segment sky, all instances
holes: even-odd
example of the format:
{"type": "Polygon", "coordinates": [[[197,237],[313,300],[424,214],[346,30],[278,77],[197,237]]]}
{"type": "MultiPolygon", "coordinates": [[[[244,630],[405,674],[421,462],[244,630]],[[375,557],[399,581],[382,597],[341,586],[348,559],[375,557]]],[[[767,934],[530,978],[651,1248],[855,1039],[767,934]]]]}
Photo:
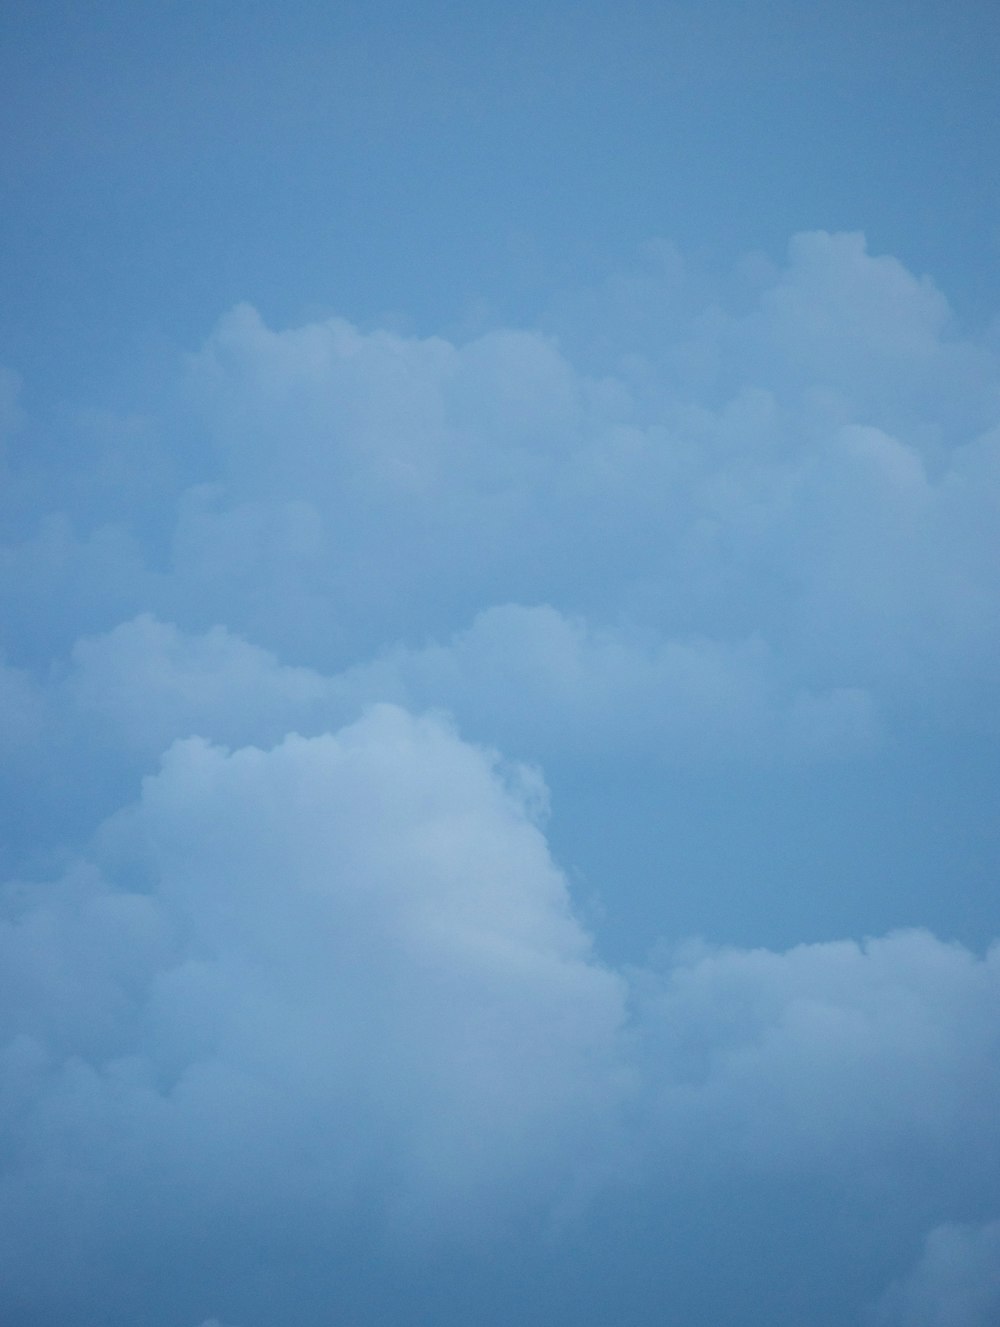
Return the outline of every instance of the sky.
{"type": "Polygon", "coordinates": [[[8,2],[0,15],[0,1320],[12,1327],[507,1327],[995,1327],[1000,1320],[1000,423],[1000,21],[985,2],[508,3],[8,2]]]}

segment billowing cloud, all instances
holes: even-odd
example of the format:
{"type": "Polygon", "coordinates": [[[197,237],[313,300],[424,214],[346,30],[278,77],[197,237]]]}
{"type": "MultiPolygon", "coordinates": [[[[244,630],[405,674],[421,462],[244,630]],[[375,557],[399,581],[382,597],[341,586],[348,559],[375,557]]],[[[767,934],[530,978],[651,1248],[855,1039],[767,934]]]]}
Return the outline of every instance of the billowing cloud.
{"type": "MultiPolygon", "coordinates": [[[[604,630],[638,631],[659,640],[764,641],[805,692],[875,688],[877,704],[955,707],[959,687],[978,713],[989,701],[996,642],[996,423],[1000,376],[995,354],[954,330],[944,297],[893,259],[868,255],[861,237],[814,233],[793,240],[787,266],[770,277],[749,313],[706,307],[639,362],[608,349],[602,372],[581,372],[553,338],[529,331],[494,331],[464,343],[358,329],[341,319],[274,332],[247,306],[227,315],[187,366],[185,413],[170,421],[190,484],[180,497],[163,481],[174,519],[127,529],[121,521],[51,512],[3,553],[2,593],[22,651],[68,650],[74,637],[146,611],[200,632],[220,624],[299,663],[340,671],[398,640],[414,648],[429,634],[441,641],[493,606],[545,604],[604,630]]],[[[152,445],[124,427],[116,444],[124,456],[152,445]]]]}
{"type": "Polygon", "coordinates": [[[219,467],[214,494],[185,507],[175,546],[176,576],[191,602],[204,601],[206,578],[229,600],[211,599],[213,614],[257,639],[343,665],[395,638],[431,632],[440,638],[496,603],[544,604],[587,617],[602,629],[623,625],[662,637],[732,642],[758,635],[790,665],[807,691],[876,686],[889,701],[925,705],[932,684],[939,704],[954,708],[956,685],[987,702],[986,676],[997,645],[996,436],[1000,367],[988,349],[956,335],[942,294],[889,257],[870,257],[860,237],[816,233],[793,240],[787,264],[746,314],[703,312],[641,372],[631,360],[606,363],[602,374],[578,372],[556,343],[536,333],[490,333],[466,344],[357,330],[340,320],[274,333],[248,308],[226,318],[190,365],[190,391],[219,467]],[[317,628],[317,605],[333,600],[338,616],[317,628]],[[689,357],[715,366],[707,378],[683,369],[689,357]],[[294,622],[281,609],[285,595],[295,607],[294,622]]]}
{"type": "Polygon", "coordinates": [[[146,614],[99,636],[80,638],[57,694],[65,715],[92,716],[111,726],[116,744],[153,757],[175,739],[197,733],[229,745],[273,741],[290,730],[313,734],[354,716],[366,704],[387,700],[418,710],[432,708],[455,713],[464,731],[518,752],[606,759],[620,754],[667,762],[773,756],[777,759],[852,756],[878,745],[880,725],[872,698],[860,689],[788,693],[771,652],[763,641],[662,640],[639,632],[596,627],[546,606],[503,605],[480,613],[467,630],[418,648],[396,646],[330,677],[308,668],[281,665],[275,656],[220,627],[189,634],[146,614]]]}
{"type": "Polygon", "coordinates": [[[530,771],[505,770],[436,723],[382,708],[335,737],[287,738],[268,753],[252,746],[230,753],[196,739],[172,748],[138,804],[105,827],[98,851],[108,865],[81,864],[48,890],[10,888],[4,929],[6,1145],[13,1149],[2,1226],[8,1261],[42,1301],[52,1248],[32,1250],[30,1240],[47,1219],[85,1222],[95,1243],[120,1238],[121,1220],[150,1221],[139,1256],[148,1258],[163,1221],[169,1239],[180,1238],[192,1202],[211,1225],[232,1202],[267,1205],[282,1190],[281,1204],[330,1205],[341,1212],[373,1200],[408,1222],[490,1196],[491,1204],[583,1180],[627,1082],[617,1044],[623,1016],[623,982],[597,963],[531,813],[539,793],[530,771]],[[47,1210],[54,1192],[62,1192],[61,1216],[47,1210]]]}
{"type": "MultiPolygon", "coordinates": [[[[204,525],[200,560],[261,502],[307,503],[297,525],[316,528],[311,554],[295,540],[305,583],[335,574],[338,603],[350,604],[352,581],[364,583],[367,611],[395,615],[401,634],[413,632],[407,608],[414,595],[465,619],[489,601],[545,602],[687,635],[761,631],[812,673],[839,664],[841,685],[939,672],[944,639],[950,671],[981,642],[993,646],[994,548],[965,537],[970,521],[982,532],[990,500],[970,473],[992,465],[999,375],[995,356],[953,335],[944,297],[891,259],[869,257],[860,237],[813,234],[794,241],[788,263],[751,313],[696,317],[689,331],[699,359],[716,365],[708,380],[670,370],[669,345],[651,388],[629,360],[600,377],[577,373],[555,344],[535,334],[490,334],[466,345],[357,331],[340,320],[275,334],[248,309],[226,318],[192,364],[193,389],[221,457],[231,511],[204,525]]],[[[267,568],[248,545],[249,560],[266,578],[267,568]]]]}
{"type": "Polygon", "coordinates": [[[784,953],[683,947],[668,963],[663,978],[642,977],[651,1077],[665,1076],[656,1088],[666,1139],[693,1126],[720,1165],[732,1163],[771,1170],[787,1167],[848,1168],[859,1177],[872,1174],[887,1153],[932,1168],[934,1159],[947,1160],[951,1183],[988,1187],[1000,1179],[1000,1147],[991,1104],[1000,1088],[1000,1070],[991,1053],[1000,980],[1000,948],[994,946],[983,959],[922,932],[907,932],[860,944],[850,941],[799,946],[784,953]]]}
{"type": "MultiPolygon", "coordinates": [[[[369,1251],[444,1243],[445,1249],[541,1221],[553,1241],[578,1249],[609,1191],[642,1229],[655,1207],[741,1176],[740,1184],[791,1176],[837,1181],[857,1203],[903,1187],[918,1215],[982,1201],[1000,1177],[994,1110],[1000,975],[997,950],[982,958],[918,932],[871,942],[805,945],[785,953],[688,947],[647,971],[615,972],[600,962],[537,822],[545,800],[537,776],[465,743],[440,721],[381,706],[339,733],[229,751],[196,738],[173,745],[135,803],[105,824],[87,856],[49,886],[9,886],[2,935],[5,1176],[0,1211],[8,1306],[55,1318],[97,1293],[85,1266],[109,1266],[136,1293],[165,1275],[165,1258],[193,1260],[197,1294],[220,1297],[250,1248],[286,1238],[311,1250],[361,1221],[369,1251]],[[200,1243],[221,1250],[215,1273],[196,1254],[200,1243]],[[231,1243],[216,1231],[238,1212],[231,1243]]],[[[187,1290],[156,1321],[173,1321],[187,1290]]],[[[103,1320],[127,1320],[114,1304],[103,1320]]]]}
{"type": "Polygon", "coordinates": [[[447,643],[388,650],[373,663],[349,670],[337,681],[342,690],[388,695],[419,707],[430,704],[453,709],[468,730],[486,734],[506,747],[549,756],[613,759],[617,756],[665,763],[770,756],[786,759],[855,755],[878,745],[879,720],[872,698],[859,688],[841,688],[817,695],[803,690],[789,694],[767,644],[758,637],[729,643],[703,638],[665,639],[644,631],[596,627],[546,606],[503,605],[488,610],[447,643]]]}
{"type": "Polygon", "coordinates": [[[312,669],[281,665],[272,653],[249,644],[220,626],[201,634],[185,633],[146,614],[118,626],[106,634],[81,638],[73,648],[72,666],[63,683],[64,706],[113,727],[115,744],[154,759],[177,738],[198,734],[232,747],[256,742],[271,745],[291,730],[312,732],[328,727],[334,716],[330,683],[312,669]]]}
{"type": "Polygon", "coordinates": [[[7,440],[0,575],[3,834],[0,1045],[0,1315],[17,1326],[363,1321],[549,1322],[554,1299],[595,1327],[628,1301],[624,1322],[678,1321],[738,1321],[744,1292],[769,1321],[839,1327],[867,1311],[898,1327],[974,1327],[992,1315],[1000,1150],[995,1121],[1000,970],[994,930],[948,905],[991,871],[998,649],[1000,369],[994,347],[957,329],[942,293],[852,235],[798,235],[782,267],[758,263],[735,294],[702,298],[678,255],[584,298],[587,326],[491,330],[466,339],[362,329],[338,317],[278,331],[246,305],[227,314],[182,368],[174,401],[145,417],[62,419],[45,448],[18,403],[16,378],[0,378],[0,428],[7,440]],[[766,873],[741,855],[747,827],[787,897],[802,898],[800,944],[736,944],[726,905],[766,873]],[[881,938],[833,940],[815,895],[880,891],[893,905],[881,938]],[[599,876],[575,855],[564,873],[546,837],[548,791],[536,764],[549,774],[564,821],[610,843],[599,876]],[[633,927],[627,964],[603,944],[602,917],[644,894],[661,922],[633,927]],[[862,872],[841,881],[826,859],[861,816],[862,872]],[[728,884],[694,852],[666,855],[684,834],[704,854],[732,835],[728,884]],[[703,896],[706,940],[681,943],[680,901],[703,896]],[[922,889],[943,899],[943,939],[921,925],[922,889]],[[698,1228],[712,1256],[684,1253],[684,1231],[698,1228]],[[664,1277],[642,1300],[644,1259],[664,1277]],[[920,889],[906,872],[931,843],[920,889]]]}

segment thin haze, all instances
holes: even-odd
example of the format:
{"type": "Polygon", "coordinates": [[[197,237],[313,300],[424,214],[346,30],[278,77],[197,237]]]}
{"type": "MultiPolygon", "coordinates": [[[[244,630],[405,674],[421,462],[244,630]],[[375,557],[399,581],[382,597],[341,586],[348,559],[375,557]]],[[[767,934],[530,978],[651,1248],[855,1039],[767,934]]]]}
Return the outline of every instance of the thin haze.
{"type": "Polygon", "coordinates": [[[43,3],[0,15],[0,495],[0,1320],[12,1327],[329,1327],[333,1324],[565,1327],[994,1327],[1000,1319],[1000,285],[999,23],[974,3],[576,5],[43,3]]]}

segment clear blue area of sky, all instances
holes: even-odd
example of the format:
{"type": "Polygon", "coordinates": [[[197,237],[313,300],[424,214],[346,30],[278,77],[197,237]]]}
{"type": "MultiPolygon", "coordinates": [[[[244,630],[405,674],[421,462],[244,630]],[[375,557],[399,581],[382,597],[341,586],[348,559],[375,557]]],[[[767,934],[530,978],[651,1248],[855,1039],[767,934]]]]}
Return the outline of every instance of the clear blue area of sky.
{"type": "Polygon", "coordinates": [[[554,290],[605,272],[657,235],[720,266],[755,248],[779,258],[790,234],[803,229],[864,230],[875,252],[893,252],[914,271],[932,273],[971,325],[994,315],[999,296],[1000,24],[989,0],[885,0],[662,3],[390,3],[230,3],[9,3],[0,11],[0,357],[23,373],[32,389],[59,383],[67,397],[99,398],[103,381],[138,382],[138,365],[172,345],[195,345],[222,310],[245,298],[280,325],[331,309],[364,322],[393,312],[423,331],[461,324],[476,307],[515,324],[532,319],[554,290]]]}

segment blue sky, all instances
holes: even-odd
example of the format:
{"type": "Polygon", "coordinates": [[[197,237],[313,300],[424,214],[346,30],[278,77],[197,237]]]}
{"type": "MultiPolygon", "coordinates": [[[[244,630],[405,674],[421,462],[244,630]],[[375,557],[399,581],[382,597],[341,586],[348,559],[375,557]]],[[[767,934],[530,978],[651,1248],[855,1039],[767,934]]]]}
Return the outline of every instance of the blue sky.
{"type": "Polygon", "coordinates": [[[0,19],[0,949],[0,1318],[14,1326],[250,1327],[452,1323],[990,1327],[1000,1312],[1000,891],[1000,584],[999,24],[987,4],[345,5],[7,4],[0,19]]]}
{"type": "Polygon", "coordinates": [[[998,38],[992,8],[986,3],[620,5],[466,6],[383,4],[11,4],[4,7],[4,341],[39,372],[56,352],[81,393],[132,355],[195,342],[221,310],[248,299],[281,324],[333,310],[366,322],[391,312],[428,331],[463,322],[482,307],[517,323],[535,317],[554,292],[630,260],[639,244],[662,235],[717,267],[759,248],[777,259],[791,234],[803,229],[864,230],[875,248],[936,276],[963,313],[979,323],[995,314],[997,286],[995,79],[998,38]]]}

